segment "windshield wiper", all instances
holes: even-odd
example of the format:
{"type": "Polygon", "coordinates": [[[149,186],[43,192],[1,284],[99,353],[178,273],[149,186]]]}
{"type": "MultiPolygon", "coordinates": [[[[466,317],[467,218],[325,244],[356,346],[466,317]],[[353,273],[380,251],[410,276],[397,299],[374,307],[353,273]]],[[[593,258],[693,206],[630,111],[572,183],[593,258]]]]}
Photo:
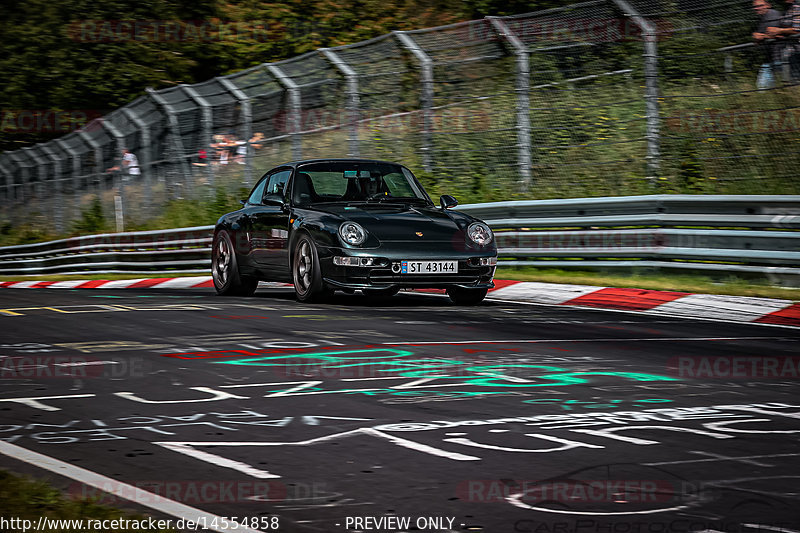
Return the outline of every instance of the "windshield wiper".
{"type": "Polygon", "coordinates": [[[407,203],[416,202],[422,202],[427,203],[427,200],[418,197],[398,196],[394,196],[386,195],[383,193],[378,193],[368,197],[366,201],[373,201],[377,200],[381,202],[407,203]]]}

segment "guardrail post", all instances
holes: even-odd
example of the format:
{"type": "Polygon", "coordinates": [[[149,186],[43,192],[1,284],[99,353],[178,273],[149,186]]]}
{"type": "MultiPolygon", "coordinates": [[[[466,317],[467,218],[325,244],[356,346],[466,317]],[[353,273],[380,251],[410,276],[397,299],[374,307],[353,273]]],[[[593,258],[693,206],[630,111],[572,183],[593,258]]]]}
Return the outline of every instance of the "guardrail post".
{"type": "Polygon", "coordinates": [[[77,152],[73,150],[61,139],[56,139],[55,143],[72,158],[72,173],[74,200],[74,210],[76,215],[80,216],[81,201],[80,184],[81,169],[80,156],[77,152]]]}
{"type": "Polygon", "coordinates": [[[406,32],[400,31],[393,31],[393,33],[403,46],[415,56],[420,63],[422,88],[421,93],[421,105],[423,112],[422,152],[423,166],[426,172],[431,172],[433,165],[433,145],[432,141],[433,121],[432,113],[434,92],[433,81],[433,61],[411,37],[406,32]]]}
{"type": "Polygon", "coordinates": [[[532,186],[531,164],[530,113],[529,93],[530,75],[530,54],[528,48],[510,28],[506,25],[504,21],[496,17],[486,17],[496,31],[512,48],[516,56],[517,76],[515,87],[517,95],[517,122],[518,164],[520,175],[520,188],[526,192],[532,186]]]}
{"type": "Polygon", "coordinates": [[[102,201],[102,193],[103,177],[105,172],[103,158],[102,148],[100,144],[89,136],[83,129],[77,131],[78,136],[94,151],[95,164],[96,188],[98,199],[102,201]]]}
{"type": "Polygon", "coordinates": [[[151,138],[149,129],[146,123],[130,108],[125,107],[120,110],[139,130],[141,141],[141,149],[137,155],[140,165],[144,190],[144,211],[148,213],[152,205],[152,192],[151,188],[152,184],[151,179],[152,174],[150,153],[151,147],[151,138]]]}
{"type": "Polygon", "coordinates": [[[54,180],[56,201],[54,214],[55,226],[57,232],[62,233],[64,229],[64,203],[61,198],[63,194],[63,183],[61,162],[61,158],[46,144],[41,144],[41,149],[53,162],[54,172],[56,179],[54,180]]]}
{"type": "Polygon", "coordinates": [[[347,106],[349,127],[348,150],[348,157],[359,157],[359,134],[360,102],[358,78],[357,72],[353,69],[331,49],[325,48],[320,50],[325,57],[329,61],[346,77],[348,101],[347,106]]]}
{"type": "Polygon", "coordinates": [[[660,172],[660,127],[659,104],[658,64],[657,43],[657,29],[652,23],[640,15],[632,5],[625,0],[613,0],[617,7],[641,29],[644,42],[644,49],[643,56],[644,60],[645,92],[647,131],[646,135],[647,143],[647,153],[646,157],[647,169],[647,179],[651,182],[651,187],[655,188],[656,181],[660,172]]]}
{"type": "Polygon", "coordinates": [[[163,111],[167,116],[167,120],[172,140],[173,149],[176,153],[176,157],[185,183],[184,188],[188,193],[191,193],[192,177],[191,171],[186,162],[185,155],[186,155],[181,137],[179,124],[175,112],[170,105],[160,94],[150,87],[147,87],[146,92],[163,111]]]}
{"type": "Polygon", "coordinates": [[[14,193],[13,174],[9,171],[0,163],[0,173],[5,174],[6,190],[6,194],[5,196],[6,200],[5,205],[10,206],[13,202],[14,198],[14,193]]]}
{"type": "Polygon", "coordinates": [[[240,105],[241,113],[241,118],[243,125],[243,135],[246,142],[247,149],[245,159],[245,182],[249,189],[253,180],[253,162],[254,150],[250,144],[250,140],[253,136],[252,125],[252,107],[250,99],[244,92],[231,81],[224,77],[219,77],[215,79],[229,92],[236,98],[240,105]]]}
{"type": "MultiPolygon", "coordinates": [[[[202,141],[208,154],[213,140],[212,132],[213,128],[213,120],[212,105],[199,94],[190,86],[182,84],[178,87],[187,94],[191,98],[193,102],[201,108],[201,119],[202,141]]],[[[205,168],[209,186],[213,187],[214,183],[214,167],[210,163],[210,157],[207,158],[208,163],[205,168]]]]}
{"type": "MultiPolygon", "coordinates": [[[[125,202],[125,184],[128,179],[129,175],[125,172],[125,168],[120,164],[120,170],[116,175],[114,180],[117,191],[116,197],[120,200],[115,199],[115,212],[116,228],[118,232],[124,231],[124,214],[126,209],[125,202]]],[[[117,154],[121,154],[125,145],[125,137],[112,123],[102,118],[99,119],[100,125],[110,133],[115,138],[117,154]]]]}
{"type": "Polygon", "coordinates": [[[296,83],[289,77],[278,67],[267,63],[266,68],[278,81],[287,90],[289,98],[289,113],[287,122],[291,122],[290,133],[292,141],[292,157],[296,160],[302,159],[302,140],[300,136],[302,107],[300,90],[296,83]]]}
{"type": "Polygon", "coordinates": [[[29,159],[34,162],[35,172],[30,172],[30,178],[33,182],[33,176],[36,175],[37,179],[36,183],[32,185],[33,196],[40,202],[44,199],[44,189],[43,185],[47,175],[45,164],[38,155],[33,147],[27,146],[22,149],[29,159]]]}
{"type": "Polygon", "coordinates": [[[19,203],[24,203],[26,196],[26,191],[25,191],[27,171],[23,165],[23,161],[18,151],[8,152],[8,156],[15,164],[17,169],[19,169],[19,173],[21,180],[18,190],[19,194],[15,195],[19,203]]]}

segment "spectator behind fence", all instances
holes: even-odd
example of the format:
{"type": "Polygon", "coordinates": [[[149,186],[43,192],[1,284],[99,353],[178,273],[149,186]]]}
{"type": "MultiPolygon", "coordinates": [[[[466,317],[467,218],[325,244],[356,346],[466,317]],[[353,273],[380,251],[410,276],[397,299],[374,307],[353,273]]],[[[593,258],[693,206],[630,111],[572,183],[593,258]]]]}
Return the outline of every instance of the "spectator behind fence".
{"type": "Polygon", "coordinates": [[[790,80],[794,82],[800,79],[800,51],[798,48],[798,36],[800,36],[800,4],[794,0],[786,0],[786,9],[784,13],[779,26],[769,26],[765,31],[767,38],[771,38],[778,39],[779,52],[782,64],[788,65],[790,80]]]}
{"type": "Polygon", "coordinates": [[[198,166],[207,166],[208,151],[203,148],[200,148],[197,153],[197,161],[193,161],[193,165],[198,166]]]}
{"type": "Polygon", "coordinates": [[[215,164],[226,165],[228,161],[228,141],[225,135],[219,134],[215,134],[213,137],[213,141],[210,145],[211,152],[214,156],[211,163],[215,164]]]}
{"type": "Polygon", "coordinates": [[[106,170],[107,172],[124,170],[127,175],[132,176],[137,176],[141,174],[138,159],[129,149],[125,148],[121,149],[122,156],[120,164],[106,170]]]}
{"type": "Polygon", "coordinates": [[[245,164],[245,158],[247,151],[247,142],[244,140],[239,140],[234,136],[230,137],[232,144],[236,147],[234,154],[233,161],[239,164],[245,164]]]}
{"type": "Polygon", "coordinates": [[[753,0],[753,9],[759,17],[755,30],[752,35],[753,39],[763,50],[765,58],[765,62],[760,67],[757,79],[757,87],[761,89],[775,88],[776,82],[775,76],[780,75],[780,50],[775,44],[775,39],[768,38],[766,32],[768,27],[776,27],[780,25],[782,16],[777,10],[771,9],[770,3],[766,0],[753,0]]]}
{"type": "Polygon", "coordinates": [[[246,164],[245,160],[248,150],[248,143],[252,150],[257,150],[261,148],[261,141],[263,141],[263,133],[257,132],[250,138],[249,143],[244,141],[236,141],[236,146],[237,144],[235,161],[240,164],[246,164]]]}

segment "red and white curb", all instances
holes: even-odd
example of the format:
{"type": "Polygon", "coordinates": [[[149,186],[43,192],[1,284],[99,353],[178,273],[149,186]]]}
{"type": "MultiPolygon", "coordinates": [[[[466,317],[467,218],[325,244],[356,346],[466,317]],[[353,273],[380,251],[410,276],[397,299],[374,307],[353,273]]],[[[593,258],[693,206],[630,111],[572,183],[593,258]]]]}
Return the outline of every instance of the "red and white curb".
{"type": "MultiPolygon", "coordinates": [[[[574,306],[638,312],[679,317],[713,319],[734,322],[749,322],[800,327],[800,304],[789,300],[700,294],[627,288],[613,288],[581,285],[495,280],[496,287],[490,291],[490,297],[497,300],[540,304],[574,306]]],[[[149,288],[156,289],[180,289],[213,288],[213,279],[207,277],[150,278],[123,280],[92,280],[0,282],[0,288],[125,289],[149,288]]],[[[291,287],[290,284],[261,282],[260,287],[291,287]]]]}
{"type": "Polygon", "coordinates": [[[588,307],[692,318],[713,319],[734,322],[752,322],[800,327],[800,304],[790,300],[701,294],[628,288],[617,288],[532,282],[496,282],[498,287],[491,292],[492,299],[545,304],[588,307]]]}
{"type": "Polygon", "coordinates": [[[87,289],[112,289],[161,288],[177,289],[213,287],[213,279],[209,276],[206,277],[149,278],[120,280],[79,280],[57,281],[42,281],[0,282],[0,288],[24,288],[28,289],[37,288],[87,289]]]}
{"type": "MultiPolygon", "coordinates": [[[[214,288],[212,276],[201,277],[193,276],[191,277],[126,279],[122,280],[80,280],[58,281],[40,281],[0,282],[0,288],[18,288],[28,289],[41,288],[74,289],[139,289],[143,288],[164,289],[214,288]]],[[[267,282],[260,282],[260,287],[291,287],[292,284],[267,282]]]]}

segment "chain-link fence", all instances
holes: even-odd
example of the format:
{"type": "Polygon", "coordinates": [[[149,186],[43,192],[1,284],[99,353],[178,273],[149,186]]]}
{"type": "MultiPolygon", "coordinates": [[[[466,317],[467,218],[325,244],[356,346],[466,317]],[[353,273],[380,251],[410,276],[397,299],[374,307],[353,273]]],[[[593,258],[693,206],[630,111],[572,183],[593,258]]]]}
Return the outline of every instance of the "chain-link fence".
{"type": "Polygon", "coordinates": [[[784,66],[773,64],[771,83],[756,85],[760,66],[773,60],[768,47],[750,42],[756,17],[749,1],[689,0],[595,0],[555,9],[508,17],[494,17],[435,28],[389,34],[364,42],[314,52],[196,84],[154,91],[60,139],[0,155],[0,196],[6,218],[16,217],[15,208],[41,217],[60,231],[68,228],[92,198],[99,197],[107,213],[124,212],[127,220],[146,220],[172,199],[208,196],[214,188],[236,189],[249,186],[266,170],[283,162],[304,158],[355,156],[403,161],[420,176],[432,194],[448,192],[470,201],[663,193],[800,193],[800,180],[797,176],[800,89],[784,66]],[[142,173],[130,175],[119,162],[123,146],[136,155],[142,173]]]}

